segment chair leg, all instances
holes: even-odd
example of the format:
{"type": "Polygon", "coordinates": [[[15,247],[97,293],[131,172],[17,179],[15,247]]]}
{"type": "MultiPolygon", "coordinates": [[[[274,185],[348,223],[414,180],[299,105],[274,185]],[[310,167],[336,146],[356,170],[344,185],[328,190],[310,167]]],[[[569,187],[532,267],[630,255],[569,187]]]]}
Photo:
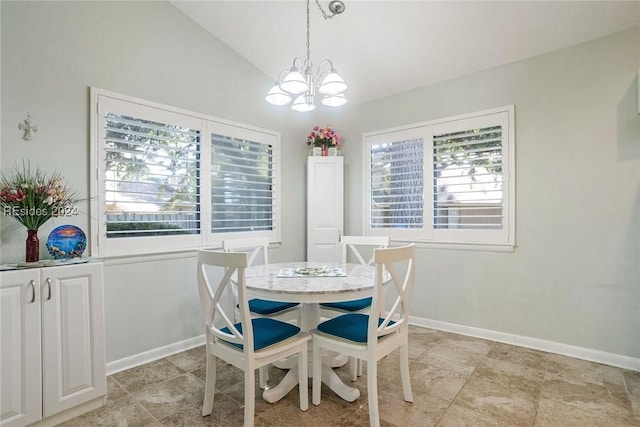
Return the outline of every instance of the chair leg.
{"type": "Polygon", "coordinates": [[[377,361],[369,361],[373,363],[368,363],[367,391],[368,393],[368,401],[370,424],[371,427],[380,427],[379,411],[378,404],[377,375],[377,361]]]}
{"type": "Polygon", "coordinates": [[[255,369],[248,368],[244,373],[244,427],[253,427],[253,418],[255,410],[256,402],[256,373],[255,369]]]}
{"type": "Polygon", "coordinates": [[[412,388],[411,387],[409,366],[408,347],[408,343],[404,343],[400,348],[401,379],[403,388],[404,400],[408,402],[413,402],[412,388]]]}
{"type": "Polygon", "coordinates": [[[202,412],[202,416],[207,416],[211,414],[213,405],[215,391],[216,375],[216,358],[207,351],[206,360],[206,368],[205,391],[203,402],[202,412]]]}
{"type": "Polygon", "coordinates": [[[267,389],[267,386],[269,378],[269,365],[261,367],[260,367],[258,371],[259,375],[259,380],[260,388],[264,390],[267,389]]]}
{"type": "Polygon", "coordinates": [[[299,385],[300,409],[304,411],[308,410],[309,403],[308,400],[308,357],[307,344],[305,343],[303,347],[298,356],[298,369],[299,385]]]}
{"type": "Polygon", "coordinates": [[[246,368],[244,378],[245,383],[244,402],[244,427],[254,427],[255,396],[255,369],[246,368]]]}
{"type": "Polygon", "coordinates": [[[349,359],[350,369],[351,381],[356,381],[358,376],[359,366],[360,362],[359,359],[358,359],[354,357],[350,357],[349,359]]]}
{"type": "Polygon", "coordinates": [[[321,379],[322,357],[321,349],[318,343],[319,340],[314,337],[313,341],[313,360],[312,365],[313,369],[312,376],[312,403],[316,406],[320,404],[321,398],[321,379]]]}

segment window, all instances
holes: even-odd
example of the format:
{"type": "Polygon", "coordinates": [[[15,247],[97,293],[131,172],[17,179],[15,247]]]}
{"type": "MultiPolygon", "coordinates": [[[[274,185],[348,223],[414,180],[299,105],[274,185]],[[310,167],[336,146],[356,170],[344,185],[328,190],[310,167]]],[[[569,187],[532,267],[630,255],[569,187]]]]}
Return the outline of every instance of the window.
{"type": "Polygon", "coordinates": [[[388,235],[395,240],[458,244],[481,244],[514,246],[514,143],[513,128],[514,106],[499,109],[365,134],[366,234],[388,235]]]}
{"type": "Polygon", "coordinates": [[[91,187],[92,223],[92,254],[105,256],[193,249],[200,246],[217,246],[224,238],[266,236],[272,241],[279,241],[279,135],[275,133],[97,89],[92,89],[91,159],[96,178],[91,187]]]}

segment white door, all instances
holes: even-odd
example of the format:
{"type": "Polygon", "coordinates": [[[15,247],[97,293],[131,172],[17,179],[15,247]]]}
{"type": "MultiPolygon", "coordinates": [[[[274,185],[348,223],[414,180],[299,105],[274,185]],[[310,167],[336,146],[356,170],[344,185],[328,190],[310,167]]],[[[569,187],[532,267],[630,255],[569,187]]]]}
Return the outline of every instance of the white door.
{"type": "Polygon", "coordinates": [[[41,323],[39,281],[39,269],[3,272],[0,276],[0,346],[2,353],[0,357],[0,427],[13,427],[24,426],[40,420],[42,416],[41,367],[41,323]]]}
{"type": "Polygon", "coordinates": [[[308,158],[307,167],[307,261],[322,262],[338,262],[341,258],[341,250],[339,244],[340,237],[343,231],[343,212],[344,208],[343,193],[343,156],[313,156],[308,158]]]}
{"type": "Polygon", "coordinates": [[[44,417],[49,416],[106,394],[105,354],[104,343],[102,266],[98,263],[83,264],[42,269],[41,283],[43,327],[43,361],[44,417]]]}

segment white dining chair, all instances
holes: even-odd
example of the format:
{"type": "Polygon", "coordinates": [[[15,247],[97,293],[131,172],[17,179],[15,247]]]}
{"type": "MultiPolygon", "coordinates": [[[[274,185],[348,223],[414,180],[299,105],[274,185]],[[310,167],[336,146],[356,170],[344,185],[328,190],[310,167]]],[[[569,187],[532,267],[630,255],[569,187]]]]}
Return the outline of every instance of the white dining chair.
{"type": "MultiPolygon", "coordinates": [[[[315,355],[319,355],[323,349],[335,351],[367,362],[367,381],[368,407],[371,427],[380,426],[377,385],[377,361],[399,348],[400,352],[400,369],[404,400],[411,403],[413,399],[410,380],[408,352],[408,324],[410,312],[410,300],[414,283],[414,256],[415,248],[412,244],[407,246],[379,249],[373,251],[376,269],[371,308],[369,314],[355,313],[344,314],[320,323],[312,333],[313,350],[315,355]],[[386,286],[393,291],[395,298],[389,301],[390,305],[385,305],[385,270],[390,277],[390,281],[386,286]],[[386,311],[385,306],[391,308],[386,311]]],[[[321,403],[321,357],[313,357],[313,380],[312,401],[315,406],[321,403]]]]}
{"type": "Polygon", "coordinates": [[[310,336],[302,332],[298,326],[271,318],[252,318],[249,311],[245,279],[245,270],[247,266],[247,254],[198,250],[198,287],[202,306],[205,317],[206,343],[206,379],[202,415],[206,416],[212,414],[216,380],[216,359],[220,358],[244,371],[244,426],[254,426],[255,398],[255,370],[287,357],[297,355],[298,359],[299,391],[300,409],[304,411],[308,410],[307,355],[307,347],[310,336]],[[232,275],[236,276],[239,303],[240,319],[237,323],[233,321],[233,314],[228,312],[221,300],[229,290],[232,275]],[[220,278],[212,281],[213,277],[220,278]]]}
{"type": "MultiPolygon", "coordinates": [[[[374,261],[373,249],[378,248],[385,248],[389,246],[390,240],[388,236],[341,236],[340,241],[342,255],[341,257],[342,263],[347,263],[350,254],[356,258],[361,265],[372,265],[374,261]],[[369,250],[373,253],[370,258],[366,259],[360,251],[369,250]]],[[[369,311],[371,304],[371,297],[362,299],[331,303],[320,303],[321,317],[327,318],[331,318],[341,314],[350,313],[363,313],[369,311]]],[[[350,372],[352,381],[356,381],[358,376],[362,376],[362,363],[355,359],[350,359],[350,372]]]]}
{"type": "MultiPolygon", "coordinates": [[[[253,317],[271,317],[285,321],[295,321],[299,326],[301,321],[301,309],[300,304],[296,303],[266,300],[257,298],[253,298],[248,300],[249,311],[253,317]]],[[[248,267],[254,265],[260,253],[262,253],[262,261],[263,265],[269,265],[268,252],[268,247],[269,243],[268,238],[240,238],[236,239],[226,239],[222,241],[222,247],[225,252],[242,252],[247,254],[248,258],[248,267]]],[[[259,370],[259,380],[261,388],[266,389],[269,378],[268,365],[259,370]]],[[[234,318],[237,319],[239,314],[238,293],[237,289],[232,280],[233,293],[232,294],[232,303],[235,308],[235,314],[234,318]]]]}
{"type": "MultiPolygon", "coordinates": [[[[274,317],[280,320],[288,321],[295,320],[299,326],[300,322],[300,304],[296,303],[276,301],[271,301],[257,298],[249,299],[249,310],[254,317],[274,317]]],[[[269,264],[268,253],[268,247],[269,243],[268,238],[240,238],[238,239],[226,239],[222,241],[222,247],[225,252],[245,252],[248,256],[248,266],[253,266],[261,252],[264,266],[269,264]]],[[[236,308],[236,314],[238,309],[237,292],[234,288],[234,299],[233,303],[236,308]]]]}

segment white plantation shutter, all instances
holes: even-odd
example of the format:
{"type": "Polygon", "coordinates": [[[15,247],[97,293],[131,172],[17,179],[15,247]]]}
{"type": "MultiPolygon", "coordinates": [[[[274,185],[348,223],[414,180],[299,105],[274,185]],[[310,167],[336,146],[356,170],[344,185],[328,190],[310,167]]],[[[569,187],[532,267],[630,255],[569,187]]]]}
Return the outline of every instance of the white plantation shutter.
{"type": "Polygon", "coordinates": [[[107,112],[104,118],[105,143],[104,148],[105,174],[105,209],[107,238],[191,234],[198,234],[200,229],[198,193],[200,140],[199,130],[115,113],[107,112]]]}
{"type": "Polygon", "coordinates": [[[269,144],[214,134],[211,139],[212,149],[211,163],[212,167],[211,174],[211,205],[212,209],[211,232],[216,233],[228,233],[254,231],[271,231],[274,227],[274,164],[273,147],[269,144]]]}
{"type": "Polygon", "coordinates": [[[422,229],[424,220],[423,215],[424,206],[423,193],[424,176],[423,169],[423,139],[417,139],[394,141],[389,143],[372,145],[370,149],[370,183],[371,187],[370,228],[413,228],[422,229]]]}
{"type": "Polygon", "coordinates": [[[433,226],[437,229],[457,228],[464,229],[501,229],[503,224],[502,160],[503,152],[503,130],[501,125],[460,131],[433,136],[433,177],[434,209],[433,226]]]}
{"type": "Polygon", "coordinates": [[[366,229],[365,234],[383,234],[397,240],[456,244],[463,243],[513,246],[514,238],[514,144],[513,119],[514,111],[513,106],[394,129],[365,134],[366,229]]]}

